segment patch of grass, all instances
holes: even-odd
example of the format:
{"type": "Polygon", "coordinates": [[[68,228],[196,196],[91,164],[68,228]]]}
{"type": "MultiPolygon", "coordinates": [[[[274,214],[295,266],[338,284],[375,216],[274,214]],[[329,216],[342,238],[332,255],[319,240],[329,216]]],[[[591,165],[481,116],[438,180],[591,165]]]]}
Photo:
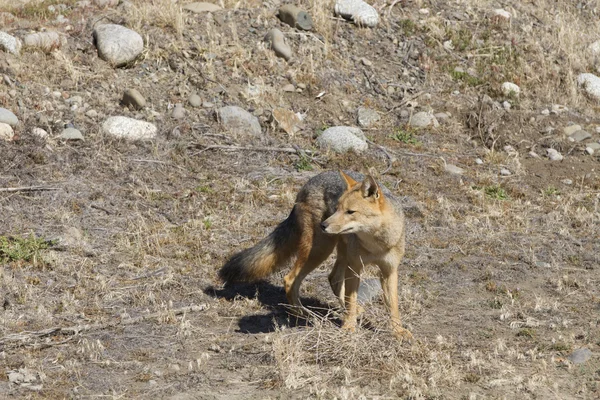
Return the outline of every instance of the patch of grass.
{"type": "Polygon", "coordinates": [[[457,30],[447,30],[447,37],[451,40],[455,50],[461,52],[466,50],[470,48],[472,44],[473,32],[468,29],[465,28],[457,30]]]}
{"type": "Polygon", "coordinates": [[[407,144],[412,145],[416,145],[421,143],[418,140],[415,136],[413,131],[409,129],[397,128],[393,134],[392,133],[391,138],[397,141],[407,144]]]}
{"type": "Polygon", "coordinates": [[[42,250],[47,249],[50,243],[46,240],[41,238],[35,238],[33,235],[27,238],[14,237],[0,236],[0,262],[4,263],[17,262],[32,262],[35,266],[40,260],[40,255],[42,250]]]}
{"type": "Polygon", "coordinates": [[[556,342],[558,343],[554,343],[550,346],[550,350],[556,351],[559,352],[566,352],[570,350],[571,348],[570,346],[563,342],[556,342]]]}
{"type": "Polygon", "coordinates": [[[47,0],[39,2],[31,2],[20,7],[16,6],[9,8],[9,12],[20,18],[29,19],[45,19],[54,18],[60,14],[66,16],[68,16],[77,0],[47,0]],[[50,11],[49,6],[54,6],[55,10],[54,12],[50,11]]]}
{"type": "Polygon", "coordinates": [[[210,218],[211,217],[205,217],[202,222],[205,229],[207,230],[211,228],[212,226],[212,222],[210,218]]]}
{"type": "Polygon", "coordinates": [[[509,197],[505,189],[497,185],[493,185],[491,186],[487,186],[483,188],[485,195],[489,198],[496,200],[507,200],[509,197]]]}
{"type": "Polygon", "coordinates": [[[466,72],[461,71],[457,71],[453,68],[450,72],[451,77],[452,76],[453,80],[462,82],[466,85],[472,87],[483,85],[485,82],[484,80],[470,74],[466,72]]]}
{"type": "Polygon", "coordinates": [[[204,193],[209,194],[214,193],[214,191],[210,186],[204,185],[200,185],[196,187],[195,190],[200,193],[204,193]]]}
{"type": "Polygon", "coordinates": [[[518,331],[516,335],[517,337],[534,338],[535,334],[535,330],[534,330],[530,328],[523,328],[518,331]]]}
{"type": "Polygon", "coordinates": [[[543,191],[543,195],[547,197],[553,196],[560,195],[560,191],[555,187],[554,186],[550,186],[543,191]]]}
{"type": "Polygon", "coordinates": [[[476,383],[480,380],[480,376],[474,373],[470,373],[466,374],[464,378],[463,378],[465,382],[472,383],[476,383]]]}
{"type": "Polygon", "coordinates": [[[297,171],[312,171],[313,167],[308,157],[304,155],[301,155],[299,159],[294,163],[294,167],[295,167],[297,171]]]}
{"type": "Polygon", "coordinates": [[[403,19],[399,21],[399,25],[403,32],[405,36],[411,36],[415,34],[418,30],[418,28],[417,24],[413,21],[409,19],[403,19]]]}

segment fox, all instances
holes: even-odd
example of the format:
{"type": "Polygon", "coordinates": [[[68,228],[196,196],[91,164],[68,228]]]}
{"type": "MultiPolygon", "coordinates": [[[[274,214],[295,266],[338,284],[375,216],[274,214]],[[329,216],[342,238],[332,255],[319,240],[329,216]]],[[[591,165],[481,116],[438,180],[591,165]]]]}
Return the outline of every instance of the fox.
{"type": "Polygon", "coordinates": [[[219,271],[219,278],[226,284],[258,281],[275,272],[295,256],[295,262],[283,281],[287,301],[298,310],[302,310],[299,293],[301,282],[336,250],[336,259],[328,278],[332,290],[344,309],[342,328],[352,332],[356,330],[359,309],[357,298],[361,272],[366,265],[375,264],[378,268],[385,306],[390,315],[390,324],[393,334],[400,340],[412,340],[412,335],[410,331],[402,327],[398,302],[398,269],[405,252],[405,219],[400,200],[371,176],[349,171],[325,171],[309,179],[297,194],[293,208],[287,218],[276,226],[270,234],[255,245],[232,255],[219,271]]]}

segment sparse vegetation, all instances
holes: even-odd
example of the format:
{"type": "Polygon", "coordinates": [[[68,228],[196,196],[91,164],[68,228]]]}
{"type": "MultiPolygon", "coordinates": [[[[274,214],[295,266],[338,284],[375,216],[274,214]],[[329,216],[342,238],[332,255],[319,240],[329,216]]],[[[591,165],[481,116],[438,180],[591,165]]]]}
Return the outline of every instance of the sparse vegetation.
{"type": "Polygon", "coordinates": [[[414,131],[409,128],[399,128],[401,127],[395,129],[394,133],[392,134],[391,138],[399,142],[410,145],[417,145],[421,142],[416,138],[414,131]]]}
{"type": "Polygon", "coordinates": [[[41,251],[49,247],[49,242],[41,238],[36,238],[33,236],[23,238],[21,237],[14,237],[0,236],[0,263],[25,262],[30,262],[35,265],[39,264],[41,261],[41,251]]]}

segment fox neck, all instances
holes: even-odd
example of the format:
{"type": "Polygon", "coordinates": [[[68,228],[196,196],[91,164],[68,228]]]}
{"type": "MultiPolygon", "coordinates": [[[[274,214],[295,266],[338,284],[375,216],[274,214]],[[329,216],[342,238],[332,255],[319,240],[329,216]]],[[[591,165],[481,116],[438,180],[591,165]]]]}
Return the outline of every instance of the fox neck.
{"type": "Polygon", "coordinates": [[[389,202],[384,200],[384,204],[382,204],[382,213],[388,217],[382,219],[382,223],[376,228],[369,232],[357,232],[355,235],[363,247],[372,249],[376,248],[383,252],[397,246],[403,240],[404,224],[403,218],[396,212],[389,202]]]}

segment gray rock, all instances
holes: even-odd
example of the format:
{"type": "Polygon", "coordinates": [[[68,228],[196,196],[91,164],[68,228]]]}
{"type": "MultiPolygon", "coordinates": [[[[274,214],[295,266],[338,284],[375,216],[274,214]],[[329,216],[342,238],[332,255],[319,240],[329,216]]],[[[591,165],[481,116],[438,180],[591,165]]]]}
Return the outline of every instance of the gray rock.
{"type": "Polygon", "coordinates": [[[50,52],[57,49],[61,48],[64,42],[58,32],[52,31],[47,31],[45,32],[31,33],[24,37],[24,43],[25,47],[39,49],[45,52],[50,52]]]}
{"type": "Polygon", "coordinates": [[[362,0],[337,0],[334,9],[336,14],[346,19],[353,21],[356,25],[370,27],[375,27],[379,22],[379,15],[376,9],[362,0]]]}
{"type": "Polygon", "coordinates": [[[295,92],[295,88],[296,89],[294,85],[290,83],[286,85],[282,88],[284,92],[295,92]]]}
{"type": "Polygon", "coordinates": [[[140,111],[142,109],[146,106],[146,101],[142,94],[136,89],[127,89],[124,93],[121,102],[124,106],[128,106],[140,111]]]}
{"type": "Polygon", "coordinates": [[[582,127],[579,125],[573,124],[575,125],[570,125],[563,128],[563,131],[565,135],[569,136],[578,131],[582,130],[582,127]]]}
{"type": "Polygon", "coordinates": [[[17,126],[19,123],[19,121],[15,114],[13,113],[9,110],[4,108],[0,108],[0,121],[1,123],[5,123],[13,127],[17,126]]]}
{"type": "Polygon", "coordinates": [[[364,133],[358,127],[341,126],[337,126],[326,129],[318,138],[317,143],[322,148],[329,148],[338,153],[344,153],[350,151],[361,152],[367,149],[368,147],[364,133]]]}
{"type": "Polygon", "coordinates": [[[180,120],[181,119],[185,118],[185,110],[183,106],[183,104],[179,103],[174,106],[172,113],[172,118],[180,120]]]}
{"type": "Polygon", "coordinates": [[[84,114],[88,117],[93,119],[98,117],[98,112],[95,110],[94,109],[90,109],[84,114]]]}
{"type": "Polygon", "coordinates": [[[591,137],[591,136],[592,135],[584,130],[578,130],[569,136],[570,138],[571,139],[576,142],[580,142],[591,137]]]}
{"type": "Polygon", "coordinates": [[[584,91],[587,95],[589,97],[596,100],[600,100],[600,78],[593,74],[589,73],[583,73],[578,76],[577,80],[578,84],[584,91]]]}
{"type": "Polygon", "coordinates": [[[595,151],[594,149],[588,146],[588,147],[585,148],[586,153],[590,155],[593,155],[595,151]]]}
{"type": "Polygon", "coordinates": [[[22,45],[21,41],[17,38],[7,33],[0,31],[0,50],[2,50],[15,55],[19,55],[22,45]]]}
{"type": "Polygon", "coordinates": [[[427,112],[425,112],[421,111],[414,114],[410,120],[409,123],[410,126],[416,128],[423,128],[428,126],[432,124],[433,122],[433,116],[427,112]]]}
{"type": "Polygon", "coordinates": [[[48,137],[48,133],[47,131],[43,129],[38,127],[34,127],[33,129],[32,127],[31,134],[34,136],[44,139],[48,137]]]}
{"type": "Polygon", "coordinates": [[[309,31],[313,28],[313,24],[311,16],[306,12],[291,4],[286,4],[279,9],[278,16],[281,21],[295,28],[309,31]]]}
{"type": "Polygon", "coordinates": [[[553,161],[562,161],[564,158],[558,151],[552,148],[548,148],[547,151],[548,158],[553,161]]]}
{"type": "Polygon", "coordinates": [[[444,168],[446,172],[457,175],[461,175],[464,174],[464,169],[452,164],[445,164],[445,166],[444,168]]]}
{"type": "Polygon", "coordinates": [[[567,357],[573,364],[581,364],[587,361],[592,357],[592,353],[589,349],[585,348],[581,348],[576,350],[567,357]]]}
{"type": "Polygon", "coordinates": [[[504,82],[501,87],[502,93],[506,96],[516,95],[517,97],[520,93],[520,87],[517,85],[511,82],[504,82]]]}
{"type": "Polygon", "coordinates": [[[263,133],[258,119],[250,113],[240,107],[234,106],[226,106],[221,108],[217,111],[217,115],[220,121],[226,129],[237,133],[241,133],[253,136],[259,136],[263,133]]]}
{"type": "Polygon", "coordinates": [[[358,122],[361,127],[368,127],[372,126],[380,120],[380,116],[375,110],[363,107],[359,107],[358,112],[358,122]]]}
{"type": "Polygon", "coordinates": [[[157,130],[156,126],[148,122],[134,119],[122,116],[114,116],[109,118],[103,123],[102,128],[103,132],[109,135],[117,138],[121,138],[129,140],[149,140],[156,137],[157,130]]]}
{"type": "Polygon", "coordinates": [[[596,151],[599,150],[600,150],[600,143],[594,142],[590,142],[592,143],[587,143],[586,146],[596,151]]]}
{"type": "Polygon", "coordinates": [[[218,5],[212,3],[204,2],[195,2],[193,3],[187,4],[182,7],[183,9],[194,13],[213,12],[218,11],[223,9],[218,5]]]}
{"type": "Polygon", "coordinates": [[[364,305],[369,303],[382,293],[382,287],[379,279],[375,278],[368,278],[364,279],[361,279],[358,291],[358,304],[364,305]]]}
{"type": "Polygon", "coordinates": [[[1,140],[10,141],[14,138],[14,132],[11,126],[5,123],[0,122],[0,138],[1,140]]]}
{"type": "Polygon", "coordinates": [[[269,31],[264,37],[264,41],[269,44],[271,49],[274,51],[277,56],[286,59],[284,60],[289,60],[292,55],[292,51],[290,46],[285,42],[283,33],[278,29],[274,28],[269,31]]]}
{"type": "Polygon", "coordinates": [[[202,101],[201,97],[197,94],[193,94],[189,96],[188,101],[191,106],[196,108],[201,107],[202,103],[202,101]]]}
{"type": "Polygon", "coordinates": [[[123,66],[135,60],[140,55],[144,48],[143,38],[136,32],[123,26],[114,24],[104,24],[96,27],[93,32],[94,42],[97,48],[99,57],[116,67],[123,66]]]}
{"type": "Polygon", "coordinates": [[[511,171],[505,168],[502,168],[500,171],[500,175],[504,176],[508,176],[512,175],[511,171]]]}
{"type": "Polygon", "coordinates": [[[82,134],[78,129],[74,128],[67,128],[62,131],[62,132],[58,137],[59,139],[68,140],[84,140],[84,138],[82,134]]]}
{"type": "Polygon", "coordinates": [[[439,113],[434,114],[434,117],[442,124],[447,122],[450,117],[451,116],[447,113],[443,112],[439,113]]]}

